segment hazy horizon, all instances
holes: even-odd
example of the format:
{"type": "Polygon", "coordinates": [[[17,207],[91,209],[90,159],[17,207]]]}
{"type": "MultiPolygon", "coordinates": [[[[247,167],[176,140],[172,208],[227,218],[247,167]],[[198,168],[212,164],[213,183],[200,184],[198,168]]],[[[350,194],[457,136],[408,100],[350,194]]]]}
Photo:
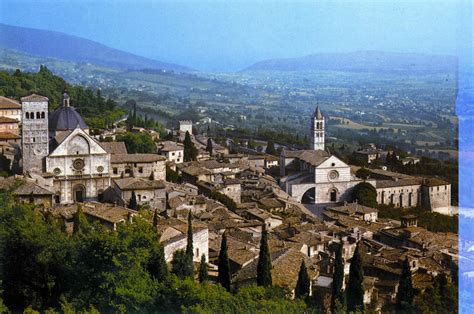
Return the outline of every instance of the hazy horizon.
{"type": "Polygon", "coordinates": [[[376,51],[450,55],[472,58],[472,4],[468,1],[419,1],[415,2],[339,1],[334,2],[322,1],[296,3],[262,1],[254,2],[246,1],[226,3],[219,1],[191,1],[175,3],[166,1],[101,1],[97,3],[89,1],[21,1],[0,0],[0,22],[16,26],[56,31],[92,40],[107,46],[165,62],[175,63],[204,71],[231,71],[240,70],[256,62],[268,59],[300,57],[311,54],[364,51],[376,51]]]}

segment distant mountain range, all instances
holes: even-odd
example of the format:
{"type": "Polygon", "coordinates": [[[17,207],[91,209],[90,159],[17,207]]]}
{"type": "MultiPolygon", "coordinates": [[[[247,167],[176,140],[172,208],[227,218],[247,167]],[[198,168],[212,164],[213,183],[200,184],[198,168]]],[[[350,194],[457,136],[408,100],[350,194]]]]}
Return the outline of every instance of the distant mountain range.
{"type": "Polygon", "coordinates": [[[103,66],[110,67],[135,70],[140,69],[150,69],[171,70],[179,72],[187,72],[192,70],[184,66],[159,61],[143,57],[109,47],[99,43],[86,39],[58,32],[19,27],[4,24],[0,24],[0,47],[18,51],[19,52],[44,57],[55,58],[78,63],[90,63],[103,66]]]}
{"type": "Polygon", "coordinates": [[[359,72],[395,74],[411,74],[415,75],[424,74],[435,74],[454,73],[457,69],[458,62],[456,57],[444,55],[433,55],[409,53],[397,53],[373,51],[358,51],[360,52],[342,53],[322,53],[293,58],[264,60],[256,63],[242,71],[330,71],[359,72]]]}

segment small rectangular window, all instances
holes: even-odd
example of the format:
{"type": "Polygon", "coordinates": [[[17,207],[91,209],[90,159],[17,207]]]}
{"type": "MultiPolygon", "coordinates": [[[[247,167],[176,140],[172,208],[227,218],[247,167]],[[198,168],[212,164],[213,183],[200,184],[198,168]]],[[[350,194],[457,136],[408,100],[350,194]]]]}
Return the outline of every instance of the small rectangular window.
{"type": "Polygon", "coordinates": [[[115,166],[113,169],[113,174],[118,174],[118,170],[115,166]]]}
{"type": "Polygon", "coordinates": [[[143,167],[139,167],[138,170],[139,173],[143,173],[143,167]]]}

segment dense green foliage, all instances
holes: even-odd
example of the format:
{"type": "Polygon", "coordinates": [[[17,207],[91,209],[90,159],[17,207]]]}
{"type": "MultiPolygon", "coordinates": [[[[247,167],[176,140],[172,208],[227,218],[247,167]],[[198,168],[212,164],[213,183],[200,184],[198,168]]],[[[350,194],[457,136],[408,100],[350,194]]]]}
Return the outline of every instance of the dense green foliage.
{"type": "Polygon", "coordinates": [[[298,276],[297,284],[295,290],[295,297],[299,298],[303,298],[307,296],[309,296],[310,290],[310,280],[304,260],[303,260],[301,264],[298,276]]]}
{"type": "Polygon", "coordinates": [[[455,314],[459,312],[458,303],[458,287],[456,286],[454,281],[450,281],[446,275],[441,274],[436,277],[433,285],[425,290],[425,292],[415,298],[414,302],[418,313],[428,314],[434,311],[438,313],[451,313],[455,314]]]}
{"type": "Polygon", "coordinates": [[[352,200],[357,202],[362,205],[372,207],[377,207],[377,203],[376,196],[377,198],[377,193],[374,187],[369,183],[365,182],[361,182],[356,185],[353,189],[352,194],[352,200]]]}
{"type": "Polygon", "coordinates": [[[234,200],[229,197],[228,196],[217,191],[211,191],[210,195],[210,199],[211,198],[220,202],[227,207],[230,211],[235,212],[237,208],[237,205],[234,200]]]}
{"type": "Polygon", "coordinates": [[[185,250],[177,250],[173,255],[173,259],[171,263],[172,265],[172,273],[176,275],[179,279],[184,279],[188,277],[192,278],[193,276],[193,270],[192,257],[188,254],[187,254],[185,250]]]}
{"type": "Polygon", "coordinates": [[[230,291],[231,283],[231,275],[230,264],[228,256],[227,237],[225,231],[222,236],[221,245],[219,254],[218,267],[218,272],[217,283],[218,283],[227,290],[230,291]]]}
{"type": "Polygon", "coordinates": [[[187,237],[186,254],[190,255],[192,258],[193,254],[193,239],[192,220],[192,215],[191,211],[189,211],[187,220],[188,222],[187,237]]]}
{"type": "Polygon", "coordinates": [[[184,160],[185,162],[194,161],[197,159],[198,151],[194,145],[191,139],[191,137],[188,131],[186,131],[185,138],[183,142],[184,148],[184,160]]]}
{"type": "Polygon", "coordinates": [[[180,174],[176,171],[172,169],[167,165],[166,166],[166,181],[176,183],[181,183],[182,179],[180,174]]]}
{"type": "Polygon", "coordinates": [[[265,223],[263,227],[260,245],[259,255],[257,267],[257,285],[266,287],[268,286],[272,286],[272,272],[271,274],[272,267],[271,258],[268,243],[268,234],[265,223]]]}
{"type": "Polygon", "coordinates": [[[413,306],[414,293],[413,289],[412,276],[409,263],[406,257],[402,266],[402,272],[400,276],[399,285],[396,301],[396,305],[397,311],[407,313],[414,312],[413,306]]]}
{"type": "Polygon", "coordinates": [[[357,243],[355,251],[353,256],[351,260],[349,276],[348,283],[346,289],[347,311],[352,312],[360,311],[363,312],[364,310],[364,304],[363,300],[364,296],[363,279],[364,278],[362,265],[362,261],[360,253],[359,243],[357,243]]]}
{"type": "Polygon", "coordinates": [[[60,77],[55,75],[44,66],[41,66],[38,73],[23,73],[17,70],[12,75],[4,71],[0,71],[0,95],[17,99],[32,93],[36,93],[48,97],[50,102],[50,110],[57,108],[61,104],[63,91],[67,91],[71,99],[71,105],[75,107],[85,120],[88,125],[91,129],[100,128],[105,128],[110,125],[116,120],[125,114],[125,111],[117,107],[117,105],[113,100],[104,98],[99,90],[95,92],[91,89],[68,84],[65,80],[60,77]]]}
{"type": "Polygon", "coordinates": [[[117,135],[117,141],[121,141],[125,142],[126,147],[129,154],[140,153],[156,153],[157,148],[155,143],[151,137],[151,136],[145,133],[136,133],[128,132],[124,135],[117,135]]]}
{"type": "Polygon", "coordinates": [[[356,176],[360,178],[365,180],[365,179],[369,178],[369,177],[371,174],[370,170],[366,169],[368,168],[361,167],[363,168],[358,169],[356,173],[356,176]]]}
{"type": "Polygon", "coordinates": [[[459,220],[457,216],[449,216],[434,212],[432,212],[426,209],[416,207],[414,208],[397,208],[385,205],[379,205],[379,218],[389,218],[399,220],[401,216],[408,215],[416,215],[418,220],[418,225],[425,228],[430,231],[435,232],[449,232],[458,233],[459,220]]]}
{"type": "Polygon", "coordinates": [[[332,287],[331,310],[334,313],[338,313],[342,312],[345,304],[345,300],[343,291],[344,271],[344,261],[342,255],[342,243],[336,245],[334,265],[333,280],[332,287]]]}

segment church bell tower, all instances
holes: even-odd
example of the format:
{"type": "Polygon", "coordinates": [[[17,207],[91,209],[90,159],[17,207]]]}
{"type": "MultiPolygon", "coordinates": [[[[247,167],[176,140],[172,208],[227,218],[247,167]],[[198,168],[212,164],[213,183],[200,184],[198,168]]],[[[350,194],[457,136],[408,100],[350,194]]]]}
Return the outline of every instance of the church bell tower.
{"type": "Polygon", "coordinates": [[[314,115],[313,113],[312,125],[311,136],[310,149],[313,150],[324,150],[325,148],[325,123],[323,115],[321,113],[319,105],[318,105],[315,110],[314,115]]]}
{"type": "Polygon", "coordinates": [[[49,140],[48,133],[48,98],[40,95],[32,94],[32,95],[21,98],[22,112],[22,157],[23,173],[30,172],[42,172],[45,157],[49,155],[49,148],[48,144],[49,140]]]}

